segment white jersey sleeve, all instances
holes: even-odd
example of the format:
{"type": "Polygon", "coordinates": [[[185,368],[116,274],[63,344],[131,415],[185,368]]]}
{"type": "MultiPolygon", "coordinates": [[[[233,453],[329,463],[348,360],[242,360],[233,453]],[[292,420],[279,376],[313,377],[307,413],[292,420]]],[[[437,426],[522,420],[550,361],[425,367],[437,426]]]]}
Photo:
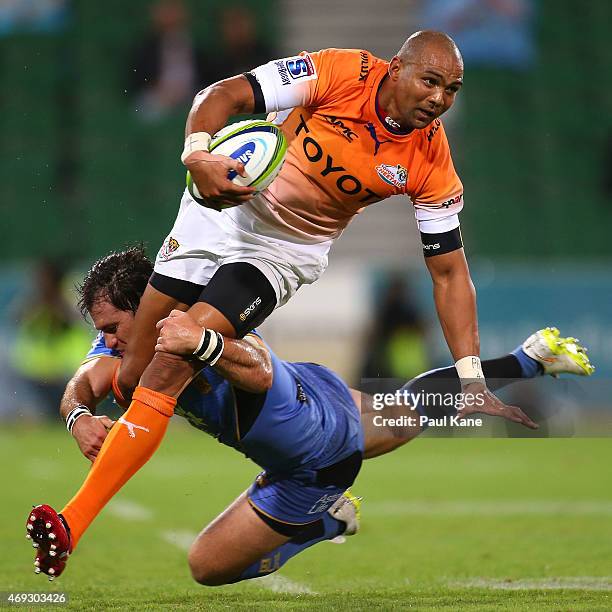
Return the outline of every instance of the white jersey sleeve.
{"type": "Polygon", "coordinates": [[[260,85],[265,102],[266,112],[280,111],[300,106],[308,105],[311,101],[314,90],[312,83],[318,78],[315,63],[309,53],[302,53],[302,55],[273,60],[250,71],[260,85]]]}
{"type": "Polygon", "coordinates": [[[415,214],[418,228],[422,233],[432,234],[445,233],[459,227],[460,223],[458,213],[462,206],[457,210],[452,211],[448,210],[435,210],[419,208],[415,209],[415,214]]]}

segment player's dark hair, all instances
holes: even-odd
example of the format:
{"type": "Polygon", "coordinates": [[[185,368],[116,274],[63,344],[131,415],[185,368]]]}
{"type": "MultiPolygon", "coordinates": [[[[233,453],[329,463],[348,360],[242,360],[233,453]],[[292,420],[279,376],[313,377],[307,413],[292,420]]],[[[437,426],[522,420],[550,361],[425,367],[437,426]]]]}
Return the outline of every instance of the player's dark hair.
{"type": "Polygon", "coordinates": [[[117,309],[135,313],[153,270],[153,264],[146,255],[143,245],[136,245],[125,250],[111,253],[95,262],[85,276],[83,283],[76,287],[79,298],[78,305],[83,317],[87,316],[96,302],[101,299],[107,300],[117,309]]]}

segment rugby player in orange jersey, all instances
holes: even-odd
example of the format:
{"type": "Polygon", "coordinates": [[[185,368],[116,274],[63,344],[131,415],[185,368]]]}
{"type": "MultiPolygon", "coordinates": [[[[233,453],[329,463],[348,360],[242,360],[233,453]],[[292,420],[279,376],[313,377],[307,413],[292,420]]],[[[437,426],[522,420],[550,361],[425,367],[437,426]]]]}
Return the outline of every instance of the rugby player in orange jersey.
{"type": "MultiPolygon", "coordinates": [[[[455,359],[479,355],[475,297],[462,247],[457,214],[462,208],[462,185],[455,172],[440,117],[451,105],[462,83],[463,65],[458,49],[447,35],[435,32],[418,32],[409,38],[389,64],[364,51],[334,49],[273,61],[250,72],[212,85],[197,95],[187,122],[185,148],[182,159],[191,172],[202,194],[221,203],[243,204],[220,213],[197,205],[185,191],[177,221],[159,252],[154,273],[137,314],[134,333],[138,340],[127,352],[115,388],[128,398],[154,354],[155,323],[175,308],[189,310],[195,320],[230,337],[241,337],[279,306],[285,303],[302,284],[314,282],[326,267],[330,245],[361,207],[402,192],[412,198],[423,239],[426,262],[432,275],[437,308],[449,346],[455,359]],[[233,114],[270,111],[290,141],[286,162],[279,176],[266,191],[258,195],[227,180],[228,170],[243,170],[238,161],[206,152],[210,135],[219,130],[233,114]]],[[[154,388],[172,394],[192,372],[187,362],[159,353],[154,359],[144,380],[154,388]]]]}
{"type": "MultiPolygon", "coordinates": [[[[412,199],[422,239],[426,264],[433,279],[436,308],[463,387],[484,397],[482,412],[503,417],[511,410],[487,390],[480,362],[475,293],[464,254],[457,213],[462,209],[462,185],[454,170],[440,116],[449,109],[462,84],[463,63],[455,43],[444,33],[425,31],[410,36],[389,64],[365,51],[331,49],[270,62],[249,72],[212,85],[197,95],[187,121],[185,148],[181,157],[203,196],[224,204],[243,204],[218,211],[198,205],[185,191],[175,225],[158,253],[155,269],[137,310],[130,343],[112,386],[118,399],[129,398],[137,383],[140,389],[125,415],[126,420],[148,428],[150,435],[138,437],[126,450],[117,439],[109,442],[103,457],[110,475],[119,465],[124,479],[135,473],[160,442],[175,399],[204,362],[213,362],[223,349],[221,337],[240,338],[288,300],[302,284],[314,282],[324,271],[332,242],[361,208],[393,194],[405,194],[412,199]],[[233,114],[269,111],[290,140],[285,166],[266,192],[255,195],[252,189],[236,186],[227,179],[229,170],[245,171],[238,161],[207,152],[210,136],[224,126],[233,114]],[[187,310],[199,327],[220,333],[203,335],[191,359],[155,350],[156,324],[174,309],[187,310]]],[[[91,509],[78,508],[84,522],[90,519],[91,509]]]]}

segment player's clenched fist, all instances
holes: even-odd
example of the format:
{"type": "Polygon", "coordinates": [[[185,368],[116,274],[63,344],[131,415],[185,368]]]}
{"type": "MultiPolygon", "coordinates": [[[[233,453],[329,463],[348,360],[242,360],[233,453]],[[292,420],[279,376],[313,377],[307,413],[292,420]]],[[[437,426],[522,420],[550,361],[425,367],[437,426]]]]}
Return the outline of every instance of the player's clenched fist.
{"type": "Polygon", "coordinates": [[[177,310],[172,310],[168,317],[161,320],[157,323],[157,327],[159,334],[155,348],[156,351],[188,356],[192,356],[199,343],[203,330],[193,319],[188,313],[177,310]]]}

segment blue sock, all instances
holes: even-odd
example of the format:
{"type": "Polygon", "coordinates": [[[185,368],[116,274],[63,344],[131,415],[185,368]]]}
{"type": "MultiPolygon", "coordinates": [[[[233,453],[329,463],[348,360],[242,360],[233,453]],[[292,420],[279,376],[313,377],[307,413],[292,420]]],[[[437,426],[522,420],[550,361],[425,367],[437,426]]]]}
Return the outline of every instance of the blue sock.
{"type": "Polygon", "coordinates": [[[326,512],[320,520],[308,527],[305,531],[269,553],[244,570],[234,582],[267,575],[280,569],[289,559],[315,544],[322,541],[332,539],[342,533],[345,528],[345,523],[332,517],[326,512]]]}
{"type": "Polygon", "coordinates": [[[534,359],[528,356],[524,351],[520,344],[512,353],[518,361],[520,365],[523,378],[532,378],[543,374],[543,367],[534,359]]]}

